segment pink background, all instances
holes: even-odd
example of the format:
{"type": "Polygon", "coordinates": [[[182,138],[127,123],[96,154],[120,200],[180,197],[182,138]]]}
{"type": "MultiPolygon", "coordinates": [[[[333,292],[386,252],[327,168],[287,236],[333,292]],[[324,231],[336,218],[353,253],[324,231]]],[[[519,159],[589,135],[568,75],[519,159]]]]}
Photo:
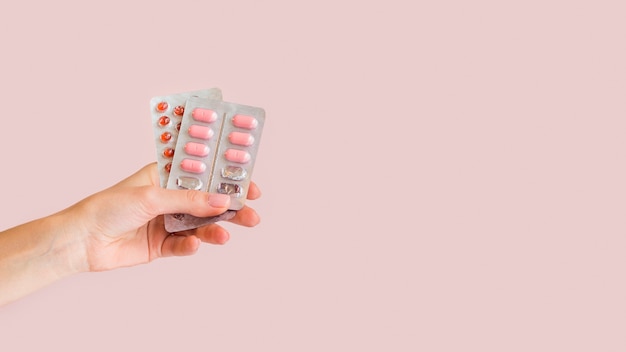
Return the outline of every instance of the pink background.
{"type": "Polygon", "coordinates": [[[64,279],[0,310],[0,350],[5,351],[570,351],[626,351],[626,184],[626,82],[625,7],[622,1],[466,1],[204,1],[105,1],[100,3],[63,0],[3,3],[0,10],[3,171],[0,177],[1,229],[55,212],[122,179],[155,158],[148,104],[152,96],[220,86],[226,100],[265,107],[268,117],[254,175],[265,195],[254,203],[263,220],[255,230],[229,226],[233,237],[226,247],[204,246],[196,256],[161,260],[149,265],[64,279]]]}

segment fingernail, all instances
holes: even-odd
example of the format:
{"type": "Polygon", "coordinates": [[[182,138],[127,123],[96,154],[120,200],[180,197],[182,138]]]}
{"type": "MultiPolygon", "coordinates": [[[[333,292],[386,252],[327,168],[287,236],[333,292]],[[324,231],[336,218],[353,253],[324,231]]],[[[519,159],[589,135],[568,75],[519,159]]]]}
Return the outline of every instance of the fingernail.
{"type": "Polygon", "coordinates": [[[210,193],[208,202],[212,207],[216,207],[220,208],[228,206],[230,201],[230,196],[225,194],[219,194],[215,193],[217,194],[211,194],[210,193]]]}

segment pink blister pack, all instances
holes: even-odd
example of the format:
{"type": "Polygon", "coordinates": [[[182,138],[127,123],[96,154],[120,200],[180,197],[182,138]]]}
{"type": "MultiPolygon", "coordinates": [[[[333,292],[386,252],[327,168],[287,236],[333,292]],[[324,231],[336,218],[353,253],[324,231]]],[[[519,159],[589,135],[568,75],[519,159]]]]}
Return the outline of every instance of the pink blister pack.
{"type": "Polygon", "coordinates": [[[155,142],[157,153],[157,164],[159,172],[160,182],[161,187],[166,187],[176,147],[177,139],[181,125],[185,107],[187,100],[192,97],[197,97],[209,100],[222,100],[222,91],[218,88],[211,88],[209,89],[199,90],[164,96],[155,96],[150,101],[150,105],[155,142]]]}
{"type": "MultiPolygon", "coordinates": [[[[200,218],[187,214],[165,214],[165,227],[168,232],[177,232],[195,228],[218,221],[230,219],[244,206],[265,120],[265,111],[261,108],[221,101],[221,91],[219,98],[196,95],[186,95],[182,110],[182,115],[173,130],[161,131],[156,127],[155,136],[157,140],[157,157],[161,158],[161,186],[170,189],[190,189],[231,195],[231,206],[226,213],[214,217],[200,218]],[[165,132],[170,133],[167,143],[162,140],[161,135],[165,132]],[[174,145],[167,145],[175,139],[174,145]]],[[[164,101],[161,96],[152,99],[153,111],[158,108],[159,100],[164,101]]],[[[160,127],[159,118],[154,123],[160,127]]]]}

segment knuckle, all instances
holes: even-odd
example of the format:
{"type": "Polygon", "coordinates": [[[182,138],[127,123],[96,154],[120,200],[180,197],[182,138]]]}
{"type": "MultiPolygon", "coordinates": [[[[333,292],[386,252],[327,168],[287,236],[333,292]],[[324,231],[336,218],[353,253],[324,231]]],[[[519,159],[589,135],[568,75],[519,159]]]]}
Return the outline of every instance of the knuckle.
{"type": "Polygon", "coordinates": [[[148,186],[146,187],[141,187],[137,189],[137,195],[141,201],[141,203],[145,211],[150,214],[157,214],[159,211],[159,199],[158,195],[154,186],[148,186]]]}
{"type": "Polygon", "coordinates": [[[206,192],[201,192],[192,190],[188,190],[186,196],[188,201],[194,203],[207,203],[208,201],[206,192]]]}

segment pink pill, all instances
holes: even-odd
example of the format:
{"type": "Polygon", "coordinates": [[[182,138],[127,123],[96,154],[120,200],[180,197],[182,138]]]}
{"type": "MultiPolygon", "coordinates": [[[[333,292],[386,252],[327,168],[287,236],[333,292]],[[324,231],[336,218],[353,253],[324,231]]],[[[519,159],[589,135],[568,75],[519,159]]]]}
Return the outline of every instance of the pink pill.
{"type": "Polygon", "coordinates": [[[184,147],[185,152],[190,155],[199,156],[201,157],[205,156],[209,154],[209,147],[205,145],[200,143],[188,142],[184,147]]]}
{"type": "Polygon", "coordinates": [[[208,127],[199,125],[191,125],[188,130],[188,132],[191,137],[203,139],[210,139],[213,135],[214,133],[212,129],[208,127]]]}
{"type": "Polygon", "coordinates": [[[195,160],[189,159],[183,159],[180,165],[183,170],[188,172],[195,173],[202,173],[206,170],[206,166],[203,162],[195,160]]]}
{"type": "Polygon", "coordinates": [[[195,120],[209,123],[213,122],[218,119],[217,118],[217,113],[211,110],[207,109],[199,108],[195,108],[192,113],[192,116],[195,120]]]}
{"type": "Polygon", "coordinates": [[[233,116],[232,123],[237,127],[248,129],[254,129],[258,126],[258,122],[254,117],[246,115],[238,115],[240,114],[233,116]]]}
{"type": "Polygon", "coordinates": [[[240,163],[246,163],[251,160],[249,159],[251,158],[250,154],[245,151],[236,149],[227,149],[225,153],[225,158],[230,161],[240,163]]]}
{"type": "Polygon", "coordinates": [[[239,132],[231,132],[228,137],[229,141],[233,144],[245,146],[249,146],[253,144],[254,142],[254,138],[251,134],[247,133],[239,132]]]}

